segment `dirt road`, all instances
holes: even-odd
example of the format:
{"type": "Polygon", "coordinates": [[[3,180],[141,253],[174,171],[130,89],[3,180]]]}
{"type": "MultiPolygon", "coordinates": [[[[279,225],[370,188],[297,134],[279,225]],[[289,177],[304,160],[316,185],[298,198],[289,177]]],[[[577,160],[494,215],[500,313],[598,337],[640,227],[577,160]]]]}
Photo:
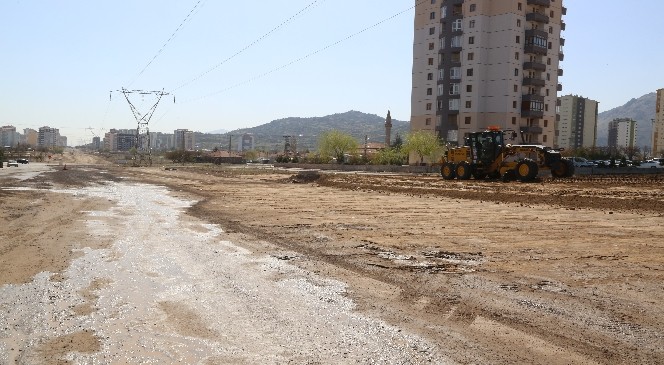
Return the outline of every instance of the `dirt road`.
{"type": "MultiPolygon", "coordinates": [[[[315,277],[344,284],[333,301],[351,300],[353,313],[402,332],[405,337],[397,342],[408,346],[391,345],[385,363],[451,362],[508,364],[515,363],[664,363],[664,311],[661,305],[664,295],[664,197],[662,177],[589,178],[528,184],[491,182],[452,182],[429,176],[345,174],[326,174],[321,177],[267,169],[201,167],[122,169],[106,168],[96,171],[66,170],[21,183],[37,188],[77,189],[97,185],[147,183],[167,188],[173,198],[197,202],[180,214],[176,224],[216,224],[223,232],[223,239],[258,257],[268,257],[315,277]]],[[[283,322],[302,344],[300,355],[287,354],[271,359],[277,362],[292,358],[297,364],[309,358],[326,363],[373,362],[350,347],[351,358],[325,351],[316,359],[318,342],[302,335],[306,330],[293,325],[297,316],[312,316],[311,307],[283,322]]],[[[71,295],[87,298],[91,313],[103,313],[102,294],[111,285],[119,296],[127,287],[90,277],[88,289],[71,295]]],[[[158,313],[178,312],[180,318],[201,318],[209,323],[211,307],[183,306],[186,294],[173,301],[155,301],[158,313]]],[[[118,199],[88,195],[65,216],[73,224],[80,224],[90,203],[102,210],[118,205],[118,199]]],[[[5,214],[8,200],[13,206],[25,204],[26,192],[1,190],[3,218],[19,219],[58,203],[44,201],[12,218],[5,214]]],[[[73,239],[73,246],[94,252],[112,249],[118,256],[127,257],[115,238],[104,236],[97,248],[73,239]]],[[[87,348],[91,354],[103,352],[108,346],[100,328],[80,338],[97,345],[87,348]]],[[[209,362],[251,362],[241,352],[216,354],[209,362]]],[[[219,248],[208,243],[174,252],[174,258],[192,250],[203,256],[219,248]]],[[[168,343],[210,352],[209,348],[177,338],[168,343]]],[[[71,266],[42,269],[58,273],[65,282],[71,278],[71,266]]],[[[170,270],[153,270],[140,275],[168,278],[170,270]]],[[[207,340],[220,343],[218,327],[212,327],[207,340]]],[[[56,343],[72,333],[68,332],[44,338],[56,343]]],[[[355,341],[365,337],[358,332],[340,330],[355,341]]],[[[273,286],[283,282],[283,274],[271,273],[273,286]]],[[[22,282],[34,282],[35,270],[26,273],[22,282]]],[[[4,288],[19,284],[18,276],[6,282],[4,288]]],[[[261,291],[272,293],[270,284],[260,284],[261,291]]],[[[161,327],[177,333],[177,323],[161,327]]],[[[386,350],[370,341],[376,352],[386,350]]],[[[2,243],[10,233],[3,229],[2,243]]],[[[149,295],[165,296],[157,290],[149,295]]],[[[239,336],[249,342],[256,339],[239,336]]],[[[290,348],[283,344],[273,348],[290,348]]]]}

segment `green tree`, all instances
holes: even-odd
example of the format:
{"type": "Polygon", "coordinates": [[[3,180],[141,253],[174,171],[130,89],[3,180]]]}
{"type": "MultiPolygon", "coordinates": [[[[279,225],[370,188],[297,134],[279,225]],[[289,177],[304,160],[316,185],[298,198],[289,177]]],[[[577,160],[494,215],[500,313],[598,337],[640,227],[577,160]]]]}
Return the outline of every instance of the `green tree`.
{"type": "Polygon", "coordinates": [[[253,161],[258,159],[259,154],[258,151],[254,150],[244,151],[244,158],[247,160],[253,161]]]}
{"type": "Polygon", "coordinates": [[[336,157],[338,163],[343,163],[345,153],[356,153],[359,144],[354,137],[350,135],[337,130],[330,130],[332,131],[325,132],[319,137],[318,144],[319,154],[325,159],[329,160],[330,157],[336,157]]]}
{"type": "Polygon", "coordinates": [[[403,146],[403,150],[407,153],[416,153],[420,160],[420,163],[424,163],[424,157],[428,158],[432,161],[442,154],[443,148],[439,140],[436,135],[427,131],[421,130],[412,133],[406,137],[406,141],[403,146]]]}
{"type": "Polygon", "coordinates": [[[406,163],[408,158],[407,154],[402,149],[398,148],[386,148],[381,150],[372,157],[372,164],[379,165],[402,165],[406,163]]]}

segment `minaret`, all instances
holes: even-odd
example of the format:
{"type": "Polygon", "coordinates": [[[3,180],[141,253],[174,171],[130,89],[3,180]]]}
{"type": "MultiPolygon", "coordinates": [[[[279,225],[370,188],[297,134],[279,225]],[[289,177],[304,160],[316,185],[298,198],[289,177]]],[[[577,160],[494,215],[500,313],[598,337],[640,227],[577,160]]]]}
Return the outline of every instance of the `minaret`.
{"type": "Polygon", "coordinates": [[[385,142],[386,148],[390,147],[391,133],[392,124],[392,120],[389,109],[387,115],[385,122],[385,142]]]}

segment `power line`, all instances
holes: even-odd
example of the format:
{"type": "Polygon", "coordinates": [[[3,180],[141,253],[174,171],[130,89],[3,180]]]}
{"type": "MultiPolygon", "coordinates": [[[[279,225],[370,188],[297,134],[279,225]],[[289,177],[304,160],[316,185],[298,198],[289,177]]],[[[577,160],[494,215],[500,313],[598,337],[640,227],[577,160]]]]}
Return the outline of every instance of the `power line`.
{"type": "Polygon", "coordinates": [[[223,93],[243,85],[247,84],[293,65],[300,62],[340,44],[368,31],[381,25],[413,9],[418,5],[428,0],[423,0],[410,7],[361,30],[335,42],[290,62],[247,80],[210,94],[194,99],[187,100],[190,102],[199,100],[223,93]]]}
{"type": "Polygon", "coordinates": [[[173,91],[176,91],[198,80],[244,52],[250,48],[257,44],[271,35],[281,28],[285,26],[291,22],[300,15],[308,10],[318,3],[324,2],[326,0],[315,0],[292,16],[281,23],[277,26],[261,36],[231,56],[225,59],[216,65],[204,72],[200,74],[191,80],[182,84],[174,89],[173,91]]]}
{"type": "Polygon", "coordinates": [[[184,25],[190,18],[199,6],[203,0],[198,0],[194,6],[184,19],[171,35],[170,37],[162,46],[153,57],[145,66],[135,77],[129,84],[128,86],[131,86],[145,71],[155,60],[163,51],[170,41],[174,39],[176,35],[184,25]]]}

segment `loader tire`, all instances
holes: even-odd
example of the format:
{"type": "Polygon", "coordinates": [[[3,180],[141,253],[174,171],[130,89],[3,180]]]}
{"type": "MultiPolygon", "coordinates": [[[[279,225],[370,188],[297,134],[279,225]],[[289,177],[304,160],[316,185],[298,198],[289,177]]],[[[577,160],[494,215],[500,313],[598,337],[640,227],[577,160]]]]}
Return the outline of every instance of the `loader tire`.
{"type": "Polygon", "coordinates": [[[538,173],[538,165],[532,160],[527,159],[518,163],[515,170],[518,179],[523,182],[526,182],[534,180],[538,173]]]}
{"type": "Polygon", "coordinates": [[[472,169],[469,163],[468,162],[462,161],[456,167],[456,174],[458,179],[461,180],[467,180],[471,178],[472,173],[472,169]]]}
{"type": "Polygon", "coordinates": [[[455,178],[456,176],[456,168],[455,164],[450,162],[445,162],[441,167],[441,176],[446,180],[451,180],[455,178]]]}

